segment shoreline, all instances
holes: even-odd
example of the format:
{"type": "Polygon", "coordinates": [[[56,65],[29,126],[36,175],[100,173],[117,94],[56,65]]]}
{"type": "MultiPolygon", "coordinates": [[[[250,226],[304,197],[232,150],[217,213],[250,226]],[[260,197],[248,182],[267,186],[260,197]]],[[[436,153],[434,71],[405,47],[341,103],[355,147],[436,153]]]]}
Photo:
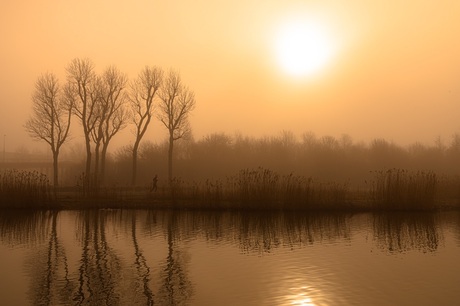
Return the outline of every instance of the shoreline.
{"type": "Polygon", "coordinates": [[[460,209],[460,190],[458,185],[440,181],[434,172],[411,172],[401,169],[394,169],[374,172],[375,178],[363,189],[353,188],[347,183],[327,183],[317,182],[309,178],[294,175],[282,176],[268,169],[260,168],[253,170],[249,169],[241,170],[238,174],[225,180],[207,180],[203,182],[185,181],[179,178],[172,179],[167,183],[148,187],[114,186],[104,186],[92,181],[86,185],[58,187],[51,186],[45,175],[35,172],[22,172],[14,171],[5,174],[0,182],[0,208],[14,209],[18,208],[41,209],[76,209],[99,208],[142,209],[233,210],[276,211],[433,211],[451,209],[460,209]]]}
{"type": "Polygon", "coordinates": [[[292,203],[272,200],[256,200],[252,201],[237,199],[214,199],[183,197],[172,198],[172,196],[164,193],[154,194],[138,190],[122,189],[114,194],[112,189],[104,190],[98,195],[88,196],[82,196],[75,191],[69,192],[67,187],[65,191],[58,191],[49,198],[36,203],[32,201],[28,204],[26,199],[22,199],[20,203],[14,200],[10,202],[2,198],[0,204],[0,210],[73,210],[96,209],[145,209],[201,211],[249,211],[286,212],[313,212],[336,213],[340,212],[347,213],[374,212],[429,212],[452,211],[460,210],[460,203],[459,199],[441,200],[435,200],[434,204],[428,208],[414,204],[409,207],[386,207],[373,203],[371,199],[365,199],[365,193],[355,199],[349,199],[343,202],[339,201],[332,203],[316,203],[297,201],[292,203]],[[108,194],[111,190],[112,194],[108,194]]]}

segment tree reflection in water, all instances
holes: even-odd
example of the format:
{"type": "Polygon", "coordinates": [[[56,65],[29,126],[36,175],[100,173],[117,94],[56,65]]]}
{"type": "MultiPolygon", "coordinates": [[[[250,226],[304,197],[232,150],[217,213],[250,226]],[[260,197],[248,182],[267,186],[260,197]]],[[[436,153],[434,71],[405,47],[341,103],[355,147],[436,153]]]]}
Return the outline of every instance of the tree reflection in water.
{"type": "Polygon", "coordinates": [[[12,246],[20,244],[33,248],[34,252],[29,255],[26,266],[30,279],[29,299],[36,305],[74,304],[103,305],[122,305],[127,303],[137,305],[184,305],[193,295],[193,287],[188,275],[187,266],[191,259],[185,248],[180,247],[181,239],[177,213],[164,213],[161,224],[148,219],[151,214],[147,214],[147,219],[138,218],[140,214],[145,217],[146,213],[134,211],[125,214],[120,210],[111,211],[101,210],[86,210],[75,213],[76,235],[79,245],[74,251],[73,257],[78,258],[76,263],[69,268],[65,247],[70,245],[61,242],[62,234],[59,230],[60,211],[19,212],[15,214],[0,214],[1,242],[12,246]],[[147,227],[163,227],[162,231],[165,235],[165,242],[157,247],[166,247],[166,256],[154,276],[139,241],[138,230],[140,226],[147,227]],[[112,237],[109,231],[110,226],[117,227],[122,225],[130,231],[128,239],[132,242],[130,249],[112,237]],[[121,255],[131,253],[135,261],[130,263],[121,255]],[[152,278],[157,280],[158,287],[151,283],[152,278]]]}
{"type": "Polygon", "coordinates": [[[179,212],[165,211],[159,213],[155,211],[140,211],[129,211],[119,212],[117,217],[118,227],[123,227],[130,235],[130,239],[132,243],[134,258],[133,266],[135,275],[132,285],[131,299],[129,300],[132,304],[147,305],[178,305],[187,304],[193,294],[193,286],[188,274],[188,267],[190,260],[190,256],[185,248],[180,243],[187,239],[182,234],[181,229],[181,221],[178,217],[179,212]],[[156,267],[150,267],[147,255],[141,246],[140,241],[147,242],[160,232],[164,235],[164,244],[154,245],[155,248],[165,248],[164,252],[165,256],[156,267]],[[138,235],[139,229],[143,229],[141,235],[138,235]]]}
{"type": "Polygon", "coordinates": [[[80,263],[78,270],[78,289],[73,295],[73,301],[79,304],[86,303],[97,305],[118,305],[120,301],[120,293],[122,290],[121,277],[121,261],[113,248],[107,244],[106,229],[107,218],[110,217],[110,212],[98,210],[86,210],[79,213],[77,219],[77,233],[80,239],[82,247],[80,263]]]}
{"type": "Polygon", "coordinates": [[[139,278],[136,278],[136,287],[142,287],[142,291],[146,298],[145,305],[154,305],[154,295],[150,287],[150,268],[147,263],[146,259],[139,244],[137,236],[137,214],[133,213],[131,217],[131,238],[134,246],[135,262],[134,264],[139,278]]]}
{"type": "Polygon", "coordinates": [[[58,212],[54,211],[49,214],[50,227],[49,238],[46,246],[46,250],[37,253],[32,257],[29,263],[32,275],[31,290],[30,295],[35,304],[40,305],[52,305],[57,302],[66,304],[68,296],[74,291],[75,285],[69,276],[69,268],[65,250],[58,236],[57,226],[58,212]]]}
{"type": "MultiPolygon", "coordinates": [[[[273,252],[278,248],[291,249],[309,245],[351,240],[354,218],[352,214],[312,213],[307,214],[254,212],[217,212],[117,210],[86,210],[77,212],[34,211],[0,212],[0,237],[3,244],[10,246],[26,246],[32,249],[26,264],[26,268],[30,277],[29,295],[34,304],[41,305],[67,304],[112,305],[128,304],[145,305],[177,305],[190,303],[194,294],[194,285],[189,274],[190,254],[188,241],[201,240],[213,245],[225,244],[239,247],[242,253],[260,253],[273,252]],[[77,233],[72,239],[65,233],[66,228],[77,233]],[[161,254],[157,263],[153,264],[152,254],[161,254]],[[70,221],[76,220],[75,230],[70,221]],[[75,246],[75,236],[79,243],[75,246]]],[[[410,250],[437,251],[441,238],[438,227],[438,215],[429,213],[380,213],[366,216],[372,217],[374,241],[378,247],[391,252],[402,252],[410,250]]]]}
{"type": "Polygon", "coordinates": [[[26,262],[27,271],[31,278],[29,296],[33,303],[39,305],[51,305],[57,303],[65,303],[72,290],[72,283],[70,279],[67,259],[65,250],[58,236],[57,225],[58,211],[13,211],[6,214],[2,213],[0,220],[0,224],[2,236],[2,241],[12,245],[23,245],[33,248],[33,252],[26,262]]]}
{"type": "Polygon", "coordinates": [[[160,276],[161,282],[161,286],[159,290],[160,305],[182,305],[193,296],[193,286],[188,275],[188,265],[190,261],[190,257],[188,253],[177,245],[181,238],[177,229],[179,229],[181,224],[178,212],[174,211],[168,213],[163,225],[166,226],[167,240],[167,256],[160,276]]]}

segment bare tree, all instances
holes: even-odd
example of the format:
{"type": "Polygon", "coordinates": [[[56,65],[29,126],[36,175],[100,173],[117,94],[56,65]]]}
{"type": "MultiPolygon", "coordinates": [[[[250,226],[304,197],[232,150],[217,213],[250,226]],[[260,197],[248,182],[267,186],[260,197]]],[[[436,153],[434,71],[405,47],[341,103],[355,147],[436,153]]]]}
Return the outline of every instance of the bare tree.
{"type": "Polygon", "coordinates": [[[92,124],[90,131],[90,135],[95,145],[94,152],[94,172],[92,176],[93,184],[99,184],[98,176],[99,172],[100,151],[100,147],[102,143],[103,133],[103,126],[105,122],[107,114],[107,110],[108,106],[104,103],[103,94],[103,82],[101,77],[97,76],[95,80],[92,87],[92,92],[94,97],[98,97],[94,101],[94,112],[92,124]]]}
{"type": "Polygon", "coordinates": [[[195,108],[195,100],[194,93],[187,88],[182,82],[179,73],[171,70],[168,74],[159,93],[160,98],[158,118],[164,125],[167,129],[169,134],[168,161],[168,177],[170,182],[172,178],[173,168],[173,161],[172,163],[174,141],[182,138],[190,133],[190,125],[188,120],[190,112],[195,108]]]}
{"type": "Polygon", "coordinates": [[[157,67],[150,67],[146,66],[139,74],[137,78],[131,83],[129,100],[130,102],[132,113],[132,120],[135,126],[135,140],[132,152],[132,179],[131,183],[133,186],[136,184],[138,151],[140,143],[151,121],[153,115],[154,105],[154,100],[162,83],[163,75],[163,71],[157,67]]]}
{"type": "Polygon", "coordinates": [[[124,91],[127,81],[127,76],[120,72],[114,65],[105,70],[101,77],[96,78],[94,91],[98,93],[99,97],[96,102],[94,120],[94,127],[91,131],[91,137],[95,145],[95,159],[94,176],[95,184],[103,183],[105,176],[105,166],[107,150],[111,140],[119,131],[125,127],[128,117],[125,107],[126,95],[124,91]]]}
{"type": "Polygon", "coordinates": [[[126,75],[118,70],[114,65],[105,70],[102,77],[104,85],[102,99],[106,114],[104,123],[102,127],[102,144],[100,178],[101,182],[104,182],[105,176],[105,172],[106,156],[109,144],[112,138],[121,130],[126,127],[128,117],[128,113],[125,106],[126,106],[127,96],[125,89],[128,79],[126,75]]]}
{"type": "Polygon", "coordinates": [[[66,90],[66,94],[73,103],[73,112],[80,120],[82,126],[85,139],[86,153],[86,166],[85,170],[86,178],[86,184],[88,184],[91,171],[91,133],[94,128],[96,121],[96,108],[97,102],[100,97],[100,93],[98,91],[98,86],[95,85],[97,79],[92,61],[86,58],[82,59],[76,58],[70,62],[66,69],[67,73],[67,78],[68,84],[66,90]]]}
{"type": "Polygon", "coordinates": [[[33,114],[25,124],[25,128],[32,138],[45,141],[50,146],[53,157],[53,183],[56,188],[58,185],[58,160],[60,149],[63,144],[66,140],[69,134],[69,130],[71,119],[71,103],[65,99],[56,76],[51,73],[47,73],[40,76],[36,82],[35,86],[35,90],[32,96],[33,108],[33,114]]]}

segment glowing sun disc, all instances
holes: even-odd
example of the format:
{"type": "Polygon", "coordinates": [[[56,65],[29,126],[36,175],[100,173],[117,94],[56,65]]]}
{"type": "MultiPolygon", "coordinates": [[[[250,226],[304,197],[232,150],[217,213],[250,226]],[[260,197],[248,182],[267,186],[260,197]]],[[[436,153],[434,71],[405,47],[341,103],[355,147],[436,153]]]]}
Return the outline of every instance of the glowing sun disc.
{"type": "Polygon", "coordinates": [[[288,74],[296,76],[310,75],[318,71],[328,63],[333,53],[333,47],[327,35],[327,32],[318,25],[300,21],[291,21],[281,26],[276,36],[275,47],[276,57],[280,65],[288,74]]]}

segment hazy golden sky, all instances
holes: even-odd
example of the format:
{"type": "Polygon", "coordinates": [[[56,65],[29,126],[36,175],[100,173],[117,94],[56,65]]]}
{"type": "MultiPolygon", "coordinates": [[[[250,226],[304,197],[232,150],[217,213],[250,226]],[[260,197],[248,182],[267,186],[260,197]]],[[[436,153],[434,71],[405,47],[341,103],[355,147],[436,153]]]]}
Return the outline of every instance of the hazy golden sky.
{"type": "MultiPolygon", "coordinates": [[[[0,134],[6,135],[7,149],[11,151],[19,146],[32,144],[22,125],[30,115],[32,90],[37,77],[44,72],[54,72],[64,81],[66,64],[75,57],[88,57],[94,61],[98,72],[113,63],[133,78],[146,65],[157,65],[167,69],[171,67],[180,71],[184,81],[196,93],[197,105],[191,119],[195,139],[214,132],[240,133],[254,136],[275,135],[282,130],[291,130],[298,136],[307,131],[339,137],[345,132],[358,141],[383,137],[401,144],[422,141],[431,144],[439,134],[447,142],[452,134],[460,131],[460,1],[369,1],[365,0],[331,1],[296,1],[238,0],[228,1],[86,0],[77,1],[63,0],[19,0],[0,2],[0,134]],[[333,47],[332,56],[322,68],[306,76],[290,76],[280,65],[275,55],[277,33],[288,21],[300,19],[317,25],[333,47]]],[[[146,138],[156,142],[164,138],[164,131],[155,123],[146,138]]],[[[119,144],[132,142],[128,128],[115,142],[119,144]]],[[[81,141],[79,125],[74,127],[74,141],[81,141]]]]}

